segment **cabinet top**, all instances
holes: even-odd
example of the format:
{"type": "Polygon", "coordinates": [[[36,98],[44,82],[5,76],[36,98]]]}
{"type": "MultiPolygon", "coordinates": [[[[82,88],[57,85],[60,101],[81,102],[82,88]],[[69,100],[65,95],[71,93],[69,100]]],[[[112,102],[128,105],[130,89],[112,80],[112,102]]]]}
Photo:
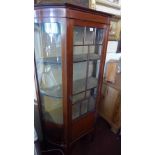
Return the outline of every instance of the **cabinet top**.
{"type": "Polygon", "coordinates": [[[110,17],[114,16],[113,15],[105,12],[98,11],[88,8],[76,5],[75,5],[68,3],[52,3],[54,4],[50,3],[46,3],[48,4],[35,4],[34,7],[35,10],[39,9],[52,8],[70,8],[74,10],[77,10],[86,12],[93,13],[101,15],[106,15],[110,17]]]}
{"type": "Polygon", "coordinates": [[[35,4],[34,7],[35,13],[34,17],[37,18],[41,17],[44,18],[52,17],[63,18],[69,18],[87,20],[93,20],[97,22],[108,24],[109,24],[109,18],[113,17],[111,16],[113,15],[104,12],[98,11],[88,8],[75,5],[67,3],[63,3],[61,4],[35,4]]]}

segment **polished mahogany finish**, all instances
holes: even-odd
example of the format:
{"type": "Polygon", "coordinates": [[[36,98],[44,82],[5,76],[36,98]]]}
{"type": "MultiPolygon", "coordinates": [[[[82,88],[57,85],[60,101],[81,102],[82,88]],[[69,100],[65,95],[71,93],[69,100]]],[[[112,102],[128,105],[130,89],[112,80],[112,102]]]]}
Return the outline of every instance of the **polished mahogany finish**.
{"type": "MultiPolygon", "coordinates": [[[[110,15],[106,13],[101,12],[69,4],[65,4],[59,5],[53,4],[55,5],[35,5],[34,20],[35,24],[47,23],[54,22],[58,22],[62,23],[61,38],[61,44],[62,82],[62,90],[63,98],[62,96],[63,112],[63,124],[59,124],[53,123],[46,121],[42,118],[45,140],[54,144],[64,147],[66,155],[70,154],[70,149],[71,145],[81,137],[89,133],[94,131],[95,128],[96,116],[97,115],[96,110],[97,106],[100,101],[102,83],[103,79],[103,73],[107,47],[109,27],[110,21],[110,15]],[[88,54],[86,58],[83,57],[80,61],[84,61],[87,59],[86,64],[87,62],[87,75],[88,73],[88,68],[93,66],[97,66],[97,62],[99,61],[97,86],[95,87],[91,87],[88,91],[87,84],[86,84],[85,95],[85,100],[87,100],[86,93],[90,92],[90,94],[94,93],[96,96],[93,101],[95,104],[94,110],[87,111],[86,113],[82,114],[80,109],[80,116],[76,118],[72,118],[73,108],[72,110],[73,104],[74,91],[73,88],[74,87],[73,80],[74,76],[73,75],[73,71],[75,60],[74,51],[73,47],[78,47],[82,45],[74,45],[74,27],[84,27],[84,34],[87,33],[87,30],[90,30],[90,36],[91,32],[95,32],[95,38],[97,34],[97,30],[103,29],[104,35],[100,34],[103,39],[102,43],[99,45],[97,43],[89,44],[83,44],[83,46],[88,46],[88,54]],[[97,46],[101,46],[101,50],[100,59],[97,57],[93,58],[90,60],[89,56],[97,53],[90,53],[90,49],[93,45],[96,49],[96,45],[97,46]],[[90,67],[90,63],[93,65],[90,67]],[[94,64],[94,60],[96,61],[94,64]]],[[[41,116],[45,115],[42,109],[42,104],[41,95],[39,89],[39,83],[37,82],[38,86],[36,87],[38,88],[37,92],[38,92],[41,116]]],[[[86,79],[85,83],[88,83],[88,74],[86,79]]],[[[91,100],[89,98],[87,105],[88,106],[91,100]]],[[[36,76],[37,74],[37,67],[35,67],[36,76]]],[[[93,42],[96,42],[96,37],[93,42]]],[[[83,42],[86,41],[85,37],[83,42]]],[[[80,104],[81,109],[81,103],[80,104]]]]}

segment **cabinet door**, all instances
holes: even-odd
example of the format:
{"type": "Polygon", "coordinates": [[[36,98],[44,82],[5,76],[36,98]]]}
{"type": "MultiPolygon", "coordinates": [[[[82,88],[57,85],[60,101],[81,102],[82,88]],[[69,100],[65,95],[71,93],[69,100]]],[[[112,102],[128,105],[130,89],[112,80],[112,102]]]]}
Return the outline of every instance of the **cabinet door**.
{"type": "Polygon", "coordinates": [[[98,82],[99,72],[100,62],[103,44],[104,30],[103,28],[100,28],[88,26],[74,26],[73,33],[73,89],[72,93],[73,98],[72,107],[72,118],[73,120],[90,112],[95,110],[95,106],[97,94],[98,82]]]}
{"type": "Polygon", "coordinates": [[[61,138],[63,132],[61,128],[63,125],[63,103],[62,82],[62,56],[61,58],[62,52],[62,44],[61,37],[65,26],[62,21],[55,20],[53,19],[49,19],[49,21],[36,22],[34,25],[34,39],[35,55],[35,59],[37,78],[38,83],[39,87],[39,93],[41,100],[41,104],[43,120],[45,127],[45,134],[49,136],[47,137],[52,137],[52,140],[61,138]]]}
{"type": "Polygon", "coordinates": [[[100,104],[99,109],[99,113],[106,119],[111,122],[113,119],[113,115],[115,106],[116,100],[118,96],[118,94],[119,92],[115,89],[111,87],[105,85],[105,86],[102,87],[105,88],[106,86],[106,89],[104,89],[104,97],[100,104]]]}

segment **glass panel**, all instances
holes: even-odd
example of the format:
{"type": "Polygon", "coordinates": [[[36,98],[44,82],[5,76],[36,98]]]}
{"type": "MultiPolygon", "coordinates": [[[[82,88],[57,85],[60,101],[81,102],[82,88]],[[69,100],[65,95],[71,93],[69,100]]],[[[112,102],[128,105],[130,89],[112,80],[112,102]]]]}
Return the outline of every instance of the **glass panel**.
{"type": "Polygon", "coordinates": [[[74,45],[83,45],[84,35],[84,30],[85,28],[84,27],[80,27],[76,26],[74,29],[74,40],[73,41],[74,45]]]}
{"type": "Polygon", "coordinates": [[[96,32],[96,37],[95,44],[102,44],[103,42],[103,40],[104,36],[103,38],[104,34],[104,29],[98,29],[97,27],[96,32]]]}
{"type": "Polygon", "coordinates": [[[73,61],[75,62],[79,62],[86,61],[88,58],[88,46],[74,46],[74,50],[73,61]]]}
{"type": "Polygon", "coordinates": [[[96,45],[94,46],[90,46],[89,49],[90,54],[92,54],[92,53],[100,56],[102,51],[102,45],[96,45]]]}
{"type": "Polygon", "coordinates": [[[49,96],[56,97],[62,97],[62,69],[61,65],[57,65],[55,64],[53,65],[41,63],[38,63],[37,66],[38,77],[38,81],[40,86],[40,92],[49,96]]]}
{"type": "Polygon", "coordinates": [[[96,91],[97,89],[96,88],[94,89],[95,88],[92,89],[88,91],[87,91],[86,95],[87,93],[88,101],[88,111],[90,111],[94,110],[96,101],[96,95],[97,97],[96,91]]]}
{"type": "Polygon", "coordinates": [[[61,57],[61,30],[60,23],[59,23],[53,22],[55,23],[43,23],[39,25],[40,24],[35,24],[35,33],[34,37],[35,41],[35,50],[37,51],[36,54],[37,59],[41,58],[45,58],[42,60],[46,60],[46,58],[48,58],[47,60],[53,60],[57,62],[60,61],[61,57]]]}
{"type": "Polygon", "coordinates": [[[89,60],[95,60],[100,59],[100,57],[102,50],[102,46],[101,45],[97,45],[95,46],[89,46],[89,60]]]}
{"type": "Polygon", "coordinates": [[[72,119],[74,119],[80,116],[80,103],[75,103],[77,104],[73,104],[72,107],[72,119]]]}
{"type": "Polygon", "coordinates": [[[73,103],[74,103],[83,99],[84,99],[85,95],[85,92],[78,94],[73,96],[73,103]]]}
{"type": "Polygon", "coordinates": [[[74,63],[73,66],[73,94],[79,93],[80,92],[85,91],[86,85],[86,80],[87,66],[87,62],[81,62],[79,63],[74,63]]]}
{"type": "Polygon", "coordinates": [[[103,46],[102,45],[103,39],[104,29],[100,29],[88,27],[75,27],[74,30],[74,36],[73,57],[73,90],[72,111],[72,119],[79,117],[89,111],[93,111],[95,108],[96,99],[97,95],[98,77],[99,74],[100,60],[103,46]]]}
{"type": "Polygon", "coordinates": [[[92,96],[89,98],[88,107],[88,111],[92,111],[95,110],[95,106],[96,98],[92,96]]]}
{"type": "Polygon", "coordinates": [[[49,23],[45,23],[35,24],[34,27],[34,40],[35,56],[36,64],[38,79],[39,86],[41,98],[41,102],[43,109],[43,116],[46,123],[52,123],[62,125],[63,123],[63,113],[62,96],[63,98],[62,89],[62,76],[61,47],[61,43],[62,23],[56,22],[53,22],[49,23]]]}
{"type": "Polygon", "coordinates": [[[62,101],[61,99],[57,99],[42,95],[41,98],[42,103],[43,107],[43,114],[44,114],[43,116],[46,121],[55,123],[56,124],[63,124],[63,108],[62,101]]]}
{"type": "Polygon", "coordinates": [[[88,76],[87,85],[87,89],[91,89],[92,88],[97,87],[98,81],[99,69],[100,61],[89,61],[88,76]]]}
{"type": "Polygon", "coordinates": [[[84,40],[84,44],[86,45],[87,44],[94,44],[95,34],[95,28],[86,27],[86,36],[84,40]]]}
{"type": "Polygon", "coordinates": [[[81,102],[81,115],[85,114],[86,112],[87,114],[88,101],[89,100],[85,100],[81,102]]]}

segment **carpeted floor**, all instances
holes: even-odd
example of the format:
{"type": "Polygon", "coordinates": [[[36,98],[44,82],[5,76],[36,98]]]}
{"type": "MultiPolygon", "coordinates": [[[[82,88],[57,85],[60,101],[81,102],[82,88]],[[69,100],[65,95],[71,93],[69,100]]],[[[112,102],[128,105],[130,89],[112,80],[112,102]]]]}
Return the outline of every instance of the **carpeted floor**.
{"type": "MultiPolygon", "coordinates": [[[[93,141],[90,141],[89,136],[85,137],[80,140],[75,144],[74,145],[72,149],[72,155],[121,155],[121,139],[120,135],[117,135],[112,132],[111,133],[110,127],[106,121],[101,118],[98,118],[97,123],[97,127],[95,136],[93,141]]],[[[57,154],[53,154],[54,152],[53,153],[49,153],[46,155],[59,155],[57,154]]],[[[60,155],[60,153],[58,154],[60,155]]]]}

